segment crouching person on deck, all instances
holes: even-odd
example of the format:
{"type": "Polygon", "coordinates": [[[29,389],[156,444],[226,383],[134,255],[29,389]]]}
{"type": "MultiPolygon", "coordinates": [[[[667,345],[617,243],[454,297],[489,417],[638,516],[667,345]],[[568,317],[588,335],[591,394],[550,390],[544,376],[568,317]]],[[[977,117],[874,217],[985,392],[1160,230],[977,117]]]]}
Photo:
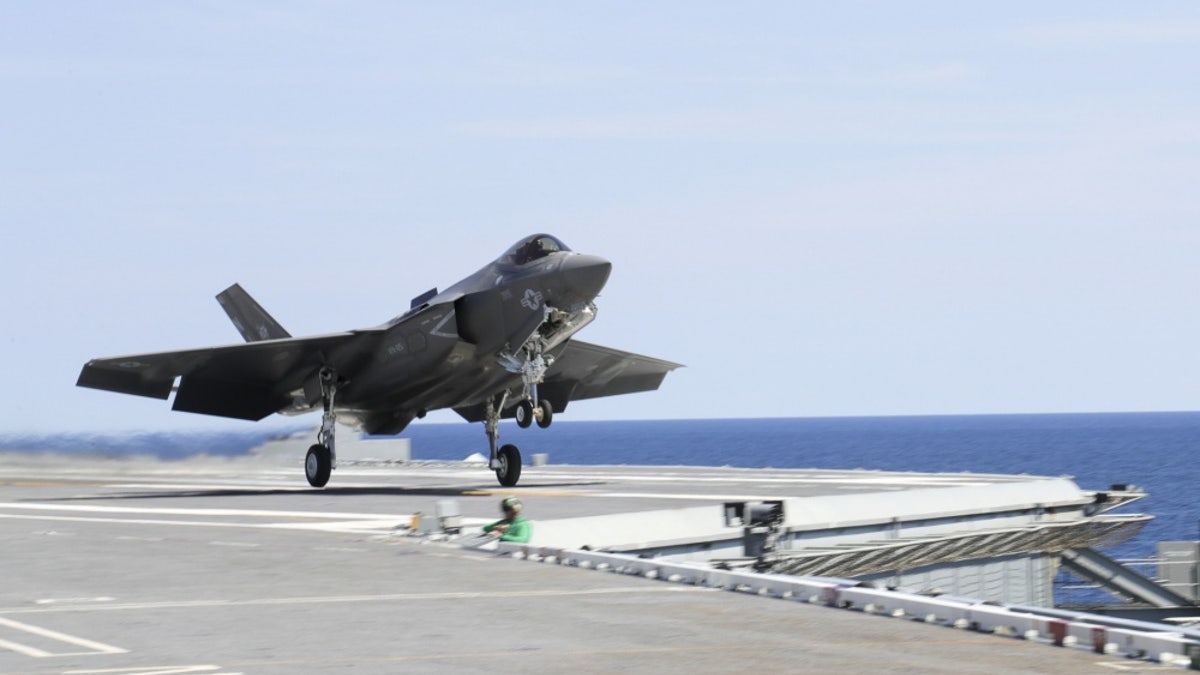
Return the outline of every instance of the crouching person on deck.
{"type": "Polygon", "coordinates": [[[500,502],[504,518],[483,527],[483,532],[503,542],[527,543],[531,539],[532,527],[528,520],[522,515],[522,502],[515,497],[507,497],[500,502]]]}

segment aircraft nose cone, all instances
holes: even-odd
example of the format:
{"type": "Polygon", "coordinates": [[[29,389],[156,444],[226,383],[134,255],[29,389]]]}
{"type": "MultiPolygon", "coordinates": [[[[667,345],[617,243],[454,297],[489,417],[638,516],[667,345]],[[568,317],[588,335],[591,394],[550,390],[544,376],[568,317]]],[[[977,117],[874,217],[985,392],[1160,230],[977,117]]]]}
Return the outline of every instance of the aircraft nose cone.
{"type": "Polygon", "coordinates": [[[568,289],[585,300],[589,301],[596,297],[604,286],[611,272],[611,262],[601,257],[592,255],[580,254],[568,257],[563,263],[561,269],[561,274],[568,289]]]}

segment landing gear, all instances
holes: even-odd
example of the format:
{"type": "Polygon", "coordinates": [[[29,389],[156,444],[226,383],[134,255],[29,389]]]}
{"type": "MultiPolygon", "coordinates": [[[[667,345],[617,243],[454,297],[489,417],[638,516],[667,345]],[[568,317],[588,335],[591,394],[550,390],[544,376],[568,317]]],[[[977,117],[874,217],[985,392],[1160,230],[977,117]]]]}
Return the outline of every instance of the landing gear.
{"type": "Polygon", "coordinates": [[[516,407],[515,412],[515,417],[517,424],[520,428],[528,428],[532,424],[535,414],[532,402],[527,399],[519,402],[516,407]]]}
{"type": "MultiPolygon", "coordinates": [[[[521,348],[519,355],[505,354],[500,361],[506,369],[521,376],[523,386],[521,400],[517,405],[514,413],[519,428],[528,428],[535,420],[540,428],[549,428],[553,418],[553,407],[547,399],[540,399],[538,395],[538,385],[543,382],[546,373],[553,362],[553,358],[545,354],[548,344],[545,338],[539,332],[529,338],[521,348]]],[[[554,311],[547,306],[547,317],[553,316],[554,311]]]]}
{"type": "Polygon", "coordinates": [[[522,467],[519,449],[515,445],[507,444],[499,449],[497,460],[499,466],[494,470],[501,485],[507,487],[512,487],[516,485],[519,479],[522,467]]]}
{"type": "Polygon", "coordinates": [[[531,400],[525,399],[518,403],[515,410],[515,417],[519,428],[528,428],[535,420],[540,428],[548,428],[553,420],[553,408],[548,399],[540,399],[538,407],[534,407],[531,400]]]}
{"type": "Polygon", "coordinates": [[[305,462],[305,473],[310,485],[317,488],[324,487],[329,480],[332,468],[332,455],[330,449],[321,444],[314,444],[309,448],[305,462]]]}
{"type": "MultiPolygon", "coordinates": [[[[485,409],[485,431],[488,437],[490,454],[489,461],[489,468],[495,471],[498,480],[502,486],[511,487],[517,485],[521,472],[521,458],[519,450],[515,445],[508,444],[498,448],[500,412],[503,408],[508,396],[506,391],[488,400],[485,409]]],[[[520,421],[520,408],[518,408],[518,424],[520,421]]],[[[527,419],[532,419],[532,414],[527,419]]]]}
{"type": "Polygon", "coordinates": [[[553,408],[549,400],[541,398],[539,408],[534,411],[539,428],[547,428],[551,425],[553,417],[553,408]]]}
{"type": "Polygon", "coordinates": [[[336,468],[335,433],[336,413],[334,409],[334,401],[339,382],[336,374],[332,369],[324,368],[319,375],[324,409],[321,428],[318,433],[318,442],[310,447],[306,456],[305,465],[306,478],[312,487],[321,488],[327,484],[332,470],[336,468]]]}

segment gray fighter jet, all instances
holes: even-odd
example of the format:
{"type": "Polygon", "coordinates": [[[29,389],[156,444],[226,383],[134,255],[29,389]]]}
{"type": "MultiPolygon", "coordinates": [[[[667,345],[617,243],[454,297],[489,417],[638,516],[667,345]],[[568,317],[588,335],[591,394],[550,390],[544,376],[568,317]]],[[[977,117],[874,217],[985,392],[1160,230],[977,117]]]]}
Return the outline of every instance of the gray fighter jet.
{"type": "Polygon", "coordinates": [[[555,237],[541,233],[522,239],[496,260],[442,292],[432,289],[412,300],[410,310],[378,327],[295,339],[236,283],[216,297],[248,344],[93,359],[82,368],[78,386],[165,399],[174,391],[173,410],[257,421],[273,413],[294,414],[324,410],[317,441],[308,451],[304,470],[311,486],[324,487],[336,465],[335,420],[371,434],[396,434],[431,410],[452,408],[469,422],[483,421],[490,448],[489,466],[504,487],[518,484],[522,460],[516,445],[498,445],[500,418],[515,417],[519,427],[546,426],[574,400],[654,390],[678,364],[574,340],[573,335],[596,317],[595,299],[611,274],[611,262],[597,256],[574,253],[555,237]]]}

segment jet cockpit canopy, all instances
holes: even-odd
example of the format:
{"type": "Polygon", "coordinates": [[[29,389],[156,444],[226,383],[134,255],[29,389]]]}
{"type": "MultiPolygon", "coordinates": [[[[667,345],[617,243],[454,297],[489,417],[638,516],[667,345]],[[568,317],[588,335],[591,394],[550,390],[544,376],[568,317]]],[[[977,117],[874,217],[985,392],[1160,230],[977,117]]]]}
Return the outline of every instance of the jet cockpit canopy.
{"type": "Polygon", "coordinates": [[[524,265],[532,261],[540,259],[552,253],[572,250],[555,237],[547,234],[538,234],[526,238],[513,245],[504,255],[502,259],[511,264],[518,265],[524,265]]]}

